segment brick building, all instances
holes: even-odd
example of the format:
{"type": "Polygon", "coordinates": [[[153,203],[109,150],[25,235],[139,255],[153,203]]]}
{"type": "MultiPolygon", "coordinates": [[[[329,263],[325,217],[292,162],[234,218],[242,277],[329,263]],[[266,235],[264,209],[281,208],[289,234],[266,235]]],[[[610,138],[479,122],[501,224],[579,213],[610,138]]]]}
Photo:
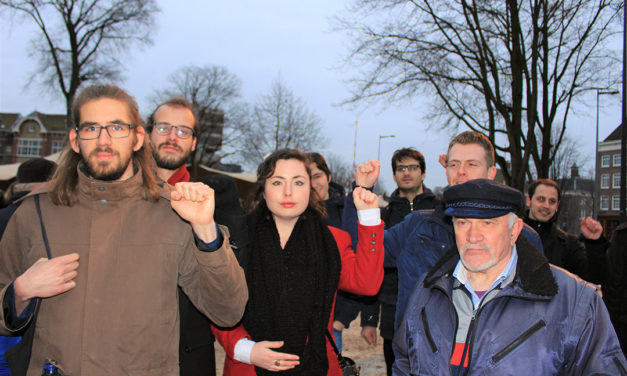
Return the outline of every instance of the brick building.
{"type": "Polygon", "coordinates": [[[0,113],[0,164],[5,164],[22,162],[32,158],[46,156],[62,150],[66,134],[66,115],[46,114],[35,111],[25,116],[18,113],[0,113]]]}
{"type": "Polygon", "coordinates": [[[604,228],[605,234],[611,234],[615,228],[619,223],[620,197],[620,190],[621,178],[620,174],[621,158],[621,141],[622,125],[620,125],[605,139],[598,145],[599,160],[598,173],[596,184],[598,184],[599,200],[598,204],[599,210],[598,218],[604,228]]]}

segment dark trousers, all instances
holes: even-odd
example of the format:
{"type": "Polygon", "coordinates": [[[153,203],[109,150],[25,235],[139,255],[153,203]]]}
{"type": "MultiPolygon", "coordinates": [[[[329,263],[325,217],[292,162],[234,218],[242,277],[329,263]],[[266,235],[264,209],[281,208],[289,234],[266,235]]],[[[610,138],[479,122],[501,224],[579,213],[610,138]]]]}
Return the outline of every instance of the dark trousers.
{"type": "Polygon", "coordinates": [[[392,339],[384,339],[383,346],[383,351],[386,365],[387,375],[390,376],[392,375],[392,366],[394,362],[395,358],[392,346],[392,339]]]}

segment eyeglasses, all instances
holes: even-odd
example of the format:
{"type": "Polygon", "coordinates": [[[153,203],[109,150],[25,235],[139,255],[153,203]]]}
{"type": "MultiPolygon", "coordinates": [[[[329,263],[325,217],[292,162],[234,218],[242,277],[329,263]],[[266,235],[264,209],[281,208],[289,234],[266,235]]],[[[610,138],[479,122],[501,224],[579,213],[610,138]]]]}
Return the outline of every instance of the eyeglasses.
{"type": "Polygon", "coordinates": [[[106,125],[88,124],[81,125],[75,129],[78,135],[79,139],[87,140],[91,139],[95,139],[99,138],[101,133],[102,129],[105,129],[108,135],[112,138],[123,138],[128,137],[130,133],[130,129],[135,125],[120,123],[106,125]]]}
{"type": "Polygon", "coordinates": [[[401,172],[405,172],[408,170],[412,172],[418,171],[420,169],[420,165],[414,164],[410,165],[398,165],[396,166],[396,170],[401,172]]]}
{"type": "Polygon", "coordinates": [[[179,138],[186,139],[195,135],[195,130],[190,127],[182,125],[173,125],[166,122],[159,122],[154,124],[153,128],[158,135],[165,136],[169,135],[174,128],[175,130],[175,135],[179,138]]]}

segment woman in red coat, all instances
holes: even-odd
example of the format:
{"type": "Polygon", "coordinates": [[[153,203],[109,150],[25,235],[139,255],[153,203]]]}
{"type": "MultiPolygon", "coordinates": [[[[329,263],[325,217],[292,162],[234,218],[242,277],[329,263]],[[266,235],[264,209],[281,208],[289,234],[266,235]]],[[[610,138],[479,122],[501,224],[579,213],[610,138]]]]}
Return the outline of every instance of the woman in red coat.
{"type": "Polygon", "coordinates": [[[362,295],[373,295],[377,293],[383,277],[383,225],[378,217],[379,209],[376,195],[361,188],[355,189],[354,198],[359,211],[374,218],[364,220],[372,226],[360,226],[359,243],[356,254],[351,248],[349,235],[341,230],[326,226],[324,219],[324,203],[311,187],[311,179],[306,156],[298,151],[286,149],[274,152],[263,161],[257,170],[259,204],[247,218],[249,243],[239,256],[246,273],[249,293],[249,301],[241,324],[232,330],[213,330],[226,351],[224,375],[265,375],[285,371],[291,375],[341,375],[336,355],[328,339],[331,331],[335,296],[338,289],[362,295]]]}

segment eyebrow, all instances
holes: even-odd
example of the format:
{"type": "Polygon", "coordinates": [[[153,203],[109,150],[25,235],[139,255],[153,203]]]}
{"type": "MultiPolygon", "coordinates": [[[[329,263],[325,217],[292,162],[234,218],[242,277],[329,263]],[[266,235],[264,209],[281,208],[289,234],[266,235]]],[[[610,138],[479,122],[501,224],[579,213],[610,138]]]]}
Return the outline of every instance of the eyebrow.
{"type": "MultiPolygon", "coordinates": [[[[276,175],[278,176],[273,176],[268,179],[272,179],[275,178],[280,179],[284,179],[284,180],[288,178],[281,176],[276,175]]],[[[300,177],[304,178],[306,176],[302,175],[298,175],[291,177],[294,178],[302,178],[300,177]]]]}
{"type": "MultiPolygon", "coordinates": [[[[114,119],[116,120],[108,121],[105,123],[106,125],[111,124],[124,125],[131,124],[126,122],[119,119],[114,119]]],[[[96,125],[100,125],[96,122],[91,121],[87,121],[79,124],[78,127],[96,125]]]]}

